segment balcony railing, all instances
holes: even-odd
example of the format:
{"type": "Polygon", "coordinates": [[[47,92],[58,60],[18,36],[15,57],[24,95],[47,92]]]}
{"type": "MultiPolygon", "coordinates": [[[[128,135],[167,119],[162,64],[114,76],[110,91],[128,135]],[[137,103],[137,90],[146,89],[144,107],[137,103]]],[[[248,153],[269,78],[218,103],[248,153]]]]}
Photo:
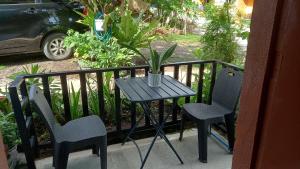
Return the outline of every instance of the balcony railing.
{"type": "MultiPolygon", "coordinates": [[[[125,108],[122,104],[124,99],[116,85],[112,85],[113,87],[114,112],[107,112],[106,108],[104,92],[105,92],[104,86],[105,74],[109,72],[113,74],[112,78],[116,79],[121,77],[132,76],[130,77],[141,76],[147,76],[149,68],[148,66],[137,66],[133,67],[112,68],[104,69],[96,69],[72,71],[47,73],[39,74],[18,76],[9,86],[9,90],[12,104],[14,111],[19,132],[22,142],[22,148],[25,153],[28,167],[35,169],[34,160],[39,154],[39,150],[44,148],[49,147],[50,143],[39,143],[34,121],[33,113],[29,103],[28,93],[28,89],[33,79],[39,79],[40,85],[49,104],[52,105],[52,90],[50,84],[50,79],[54,78],[58,79],[59,89],[62,96],[63,104],[63,114],[65,122],[71,121],[70,95],[68,81],[68,77],[79,76],[79,86],[83,116],[87,116],[91,114],[88,97],[90,90],[87,85],[87,76],[92,76],[96,79],[95,86],[97,96],[98,108],[99,112],[97,113],[108,126],[108,113],[112,113],[113,117],[112,121],[114,121],[113,126],[108,132],[108,144],[121,142],[125,135],[129,130],[131,126],[134,126],[137,121],[137,116],[142,115],[138,113],[138,106],[134,104],[129,103],[129,121],[125,122],[122,116],[122,108],[125,108]]],[[[197,93],[197,97],[192,101],[211,103],[212,90],[215,82],[217,72],[220,67],[229,67],[236,70],[243,71],[240,67],[226,63],[212,60],[213,61],[197,61],[166,64],[161,67],[161,70],[164,74],[166,69],[172,70],[172,76],[179,81],[180,77],[186,85],[192,87],[192,83],[197,93]],[[180,70],[184,70],[186,77],[180,76],[180,70]],[[208,96],[203,97],[204,90],[208,91],[208,96]],[[208,81],[209,86],[203,86],[208,81]],[[208,73],[204,70],[210,70],[208,73]],[[209,74],[209,78],[205,77],[209,74]]],[[[180,106],[178,106],[178,99],[175,99],[168,103],[168,110],[166,110],[166,101],[162,100],[157,103],[158,115],[158,119],[162,120],[166,111],[172,111],[172,114],[165,126],[167,132],[177,131],[180,123],[179,113],[180,115],[180,106]]],[[[151,125],[149,119],[144,119],[143,124],[138,127],[136,131],[135,138],[145,138],[154,135],[154,129],[151,125]]],[[[184,98],[185,103],[191,102],[191,97],[184,98]]]]}

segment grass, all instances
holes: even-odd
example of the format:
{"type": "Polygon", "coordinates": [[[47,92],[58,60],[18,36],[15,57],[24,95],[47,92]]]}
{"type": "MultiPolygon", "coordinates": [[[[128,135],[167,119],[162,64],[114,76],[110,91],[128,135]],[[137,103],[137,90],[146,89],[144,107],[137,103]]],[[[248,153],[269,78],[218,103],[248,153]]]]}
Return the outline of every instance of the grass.
{"type": "Polygon", "coordinates": [[[175,34],[171,34],[167,36],[166,39],[166,40],[179,43],[195,43],[199,42],[199,35],[192,34],[182,35],[175,34]]]}
{"type": "Polygon", "coordinates": [[[0,70],[2,70],[6,68],[6,66],[2,65],[0,65],[0,70]]]}

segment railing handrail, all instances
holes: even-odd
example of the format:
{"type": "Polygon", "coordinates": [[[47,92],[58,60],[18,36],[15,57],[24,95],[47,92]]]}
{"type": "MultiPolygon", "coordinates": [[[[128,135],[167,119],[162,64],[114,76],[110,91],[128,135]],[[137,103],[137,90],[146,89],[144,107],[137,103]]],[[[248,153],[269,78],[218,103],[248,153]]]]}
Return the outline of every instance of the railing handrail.
{"type": "Polygon", "coordinates": [[[224,65],[228,67],[232,68],[239,71],[244,71],[244,68],[238,66],[233,64],[221,61],[217,60],[213,60],[216,62],[222,65],[224,65]]]}
{"type": "MultiPolygon", "coordinates": [[[[72,75],[82,73],[86,73],[105,72],[114,71],[118,70],[122,71],[136,69],[145,69],[150,67],[147,65],[139,65],[137,66],[118,67],[108,68],[102,68],[94,69],[66,71],[55,72],[41,73],[35,74],[31,74],[25,75],[27,74],[17,76],[15,80],[11,82],[9,86],[11,87],[15,87],[19,86],[22,82],[24,78],[33,78],[49,76],[59,76],[63,74],[66,75],[72,75]]],[[[225,65],[232,68],[240,71],[244,71],[244,69],[233,64],[217,60],[208,60],[204,61],[202,60],[198,60],[196,61],[178,62],[174,63],[170,63],[162,65],[162,67],[166,67],[180,65],[199,64],[211,63],[215,62],[221,64],[221,65],[225,65]]]]}
{"type": "MultiPolygon", "coordinates": [[[[150,67],[147,65],[139,65],[137,66],[118,67],[108,68],[91,69],[81,70],[67,71],[55,72],[41,73],[29,75],[20,75],[21,77],[26,78],[33,78],[45,76],[58,76],[63,74],[66,75],[72,75],[82,73],[88,73],[103,72],[118,71],[123,71],[135,69],[145,69],[150,67]]],[[[212,60],[204,61],[199,60],[200,61],[177,62],[175,63],[170,63],[162,65],[162,67],[169,67],[179,65],[199,64],[212,63],[216,61],[212,60]]]]}
{"type": "Polygon", "coordinates": [[[11,82],[10,81],[9,88],[18,88],[24,80],[24,76],[26,75],[20,75],[15,77],[17,78],[11,82]]]}

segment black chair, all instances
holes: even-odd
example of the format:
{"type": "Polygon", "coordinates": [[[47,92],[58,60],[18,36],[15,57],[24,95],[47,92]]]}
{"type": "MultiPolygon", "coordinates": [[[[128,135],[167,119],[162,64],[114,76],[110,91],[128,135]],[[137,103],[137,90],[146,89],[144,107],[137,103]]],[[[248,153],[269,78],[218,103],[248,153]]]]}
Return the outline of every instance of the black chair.
{"type": "Polygon", "coordinates": [[[212,103],[211,105],[200,103],[191,103],[183,105],[181,129],[179,141],[183,140],[182,139],[184,128],[184,124],[187,117],[191,118],[191,119],[197,123],[198,133],[198,142],[199,160],[204,163],[208,162],[207,161],[207,140],[208,128],[210,124],[215,123],[223,122],[224,117],[226,125],[230,152],[234,151],[233,150],[235,138],[235,114],[236,108],[239,98],[241,88],[242,84],[243,73],[241,71],[237,71],[227,68],[223,68],[218,75],[213,89],[212,98],[212,103]]]}
{"type": "Polygon", "coordinates": [[[54,147],[53,166],[57,169],[66,169],[68,160],[69,153],[82,149],[91,147],[93,150],[93,154],[97,154],[99,157],[99,150],[100,148],[101,169],[107,169],[107,134],[106,129],[103,123],[99,117],[94,115],[81,118],[71,121],[62,126],[56,122],[55,118],[51,109],[46,99],[41,90],[37,87],[33,85],[30,90],[30,100],[37,113],[41,115],[46,124],[47,128],[50,132],[51,137],[51,141],[54,147]]]}

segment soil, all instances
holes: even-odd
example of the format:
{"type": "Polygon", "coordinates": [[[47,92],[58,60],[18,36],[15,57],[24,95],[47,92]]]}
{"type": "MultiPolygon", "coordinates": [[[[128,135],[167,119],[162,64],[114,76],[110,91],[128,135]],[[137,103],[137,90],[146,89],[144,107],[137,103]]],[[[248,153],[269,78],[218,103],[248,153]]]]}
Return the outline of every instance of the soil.
{"type": "Polygon", "coordinates": [[[0,88],[4,88],[11,80],[9,77],[14,74],[23,70],[23,67],[27,67],[26,66],[30,67],[31,64],[38,64],[40,65],[42,69],[44,69],[49,72],[50,71],[54,72],[79,69],[79,67],[77,63],[74,58],[69,59],[61,61],[52,61],[48,60],[41,54],[23,54],[25,55],[9,56],[5,56],[1,58],[0,59],[0,65],[5,66],[4,68],[0,70],[0,88]]]}

